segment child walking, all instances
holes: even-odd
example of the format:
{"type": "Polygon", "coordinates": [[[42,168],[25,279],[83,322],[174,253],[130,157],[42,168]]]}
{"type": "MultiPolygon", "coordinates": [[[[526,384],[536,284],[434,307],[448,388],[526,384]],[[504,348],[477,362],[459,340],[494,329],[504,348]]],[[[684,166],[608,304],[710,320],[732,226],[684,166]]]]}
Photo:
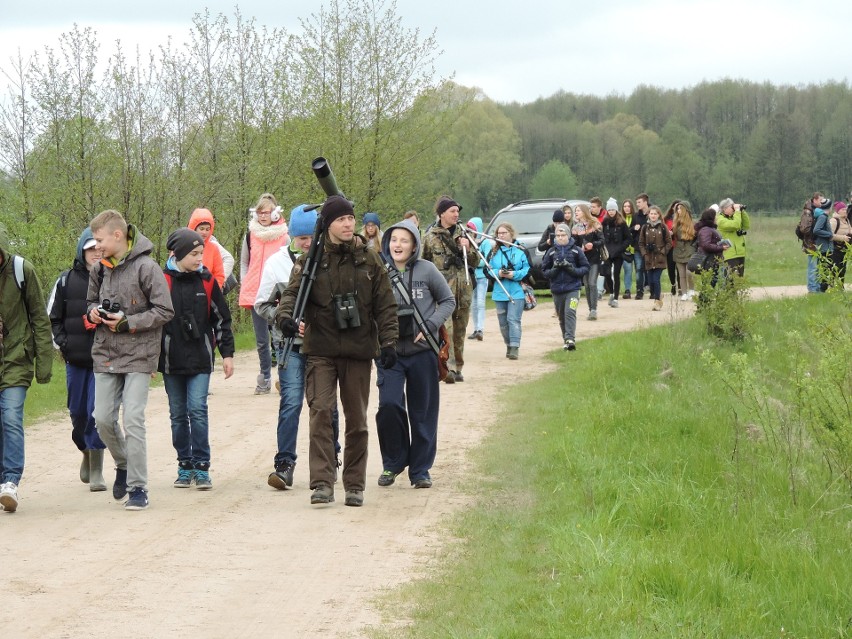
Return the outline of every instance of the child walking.
{"type": "Polygon", "coordinates": [[[125,507],[129,511],[148,508],[147,481],[147,455],[145,414],[151,373],[156,371],[159,358],[162,327],[174,314],[169,291],[161,269],[151,257],[153,243],[114,210],[106,210],[95,217],[89,224],[97,246],[102,252],[101,263],[91,269],[87,298],[87,321],[97,325],[92,351],[93,366],[95,373],[95,401],[94,416],[98,432],[116,462],[116,477],[113,486],[113,497],[118,500],[129,494],[125,507]],[[123,405],[123,427],[119,423],[117,414],[123,405]]]}
{"type": "Polygon", "coordinates": [[[187,228],[180,228],[167,238],[167,247],[171,252],[164,270],[170,293],[175,316],[164,326],[158,370],[163,373],[164,385],[168,396],[173,445],[177,453],[178,475],[173,486],[185,489],[194,483],[199,491],[213,488],[209,473],[210,463],[209,426],[207,401],[215,347],[222,357],[225,380],[233,374],[234,340],[231,328],[231,316],[218,282],[203,264],[204,241],[201,235],[187,228]]]}

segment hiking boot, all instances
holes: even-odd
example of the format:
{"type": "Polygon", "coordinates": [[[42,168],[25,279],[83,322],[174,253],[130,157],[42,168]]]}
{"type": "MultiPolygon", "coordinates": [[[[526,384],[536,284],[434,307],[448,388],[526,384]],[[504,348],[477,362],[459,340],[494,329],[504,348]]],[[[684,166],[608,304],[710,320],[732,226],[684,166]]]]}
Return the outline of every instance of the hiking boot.
{"type": "Polygon", "coordinates": [[[177,479],[174,481],[173,486],[177,488],[186,488],[190,487],[193,481],[195,472],[191,462],[182,461],[179,462],[178,475],[177,479]]]}
{"type": "Polygon", "coordinates": [[[81,482],[85,484],[89,483],[90,479],[89,456],[90,451],[91,450],[87,449],[82,451],[83,458],[81,464],[79,474],[81,482]]]}
{"type": "Polygon", "coordinates": [[[285,490],[292,487],[295,464],[295,462],[285,461],[275,465],[275,471],[268,476],[268,485],[279,490],[285,490]]]}
{"type": "Polygon", "coordinates": [[[378,479],[378,485],[384,487],[390,486],[394,484],[397,473],[388,470],[384,470],[381,474],[378,479]]]}
{"type": "Polygon", "coordinates": [[[507,358],[511,360],[517,360],[518,358],[518,347],[509,347],[509,350],[507,354],[507,358]]]}
{"type": "Polygon", "coordinates": [[[357,490],[350,490],[345,492],[345,506],[360,507],[363,505],[364,498],[363,497],[363,491],[357,490]]]}
{"type": "Polygon", "coordinates": [[[412,486],[417,489],[426,489],[432,487],[432,481],[429,477],[424,477],[416,480],[412,482],[412,486]]]}
{"type": "Polygon", "coordinates": [[[147,493],[142,487],[132,487],[129,492],[129,497],[125,505],[125,509],[134,511],[139,510],[143,510],[147,508],[149,504],[147,493]]]}
{"type": "Polygon", "coordinates": [[[461,371],[453,371],[455,382],[459,383],[464,382],[464,378],[461,371]]]}
{"type": "Polygon", "coordinates": [[[0,504],[5,512],[15,512],[18,506],[17,485],[12,482],[4,482],[0,487],[0,504]]]}
{"type": "Polygon", "coordinates": [[[194,469],[194,479],[196,486],[197,490],[209,490],[213,487],[211,478],[208,470],[194,469]]]}
{"type": "Polygon", "coordinates": [[[642,300],[644,296],[644,292],[641,290],[638,290],[634,299],[637,300],[642,300]]]}
{"type": "Polygon", "coordinates": [[[113,486],[112,491],[114,499],[119,500],[126,496],[127,492],[127,469],[120,469],[116,468],[116,477],[113,486]]]}
{"type": "Polygon", "coordinates": [[[326,504],[334,502],[334,492],[333,487],[322,484],[314,489],[310,500],[312,504],[326,504]]]}
{"type": "Polygon", "coordinates": [[[475,332],[477,341],[483,341],[484,337],[484,335],[483,331],[480,330],[475,332]]]}
{"type": "Polygon", "coordinates": [[[254,393],[256,395],[263,395],[271,393],[271,381],[269,378],[265,378],[262,373],[257,376],[257,384],[254,393]]]}
{"type": "Polygon", "coordinates": [[[625,299],[631,299],[631,294],[630,290],[626,290],[623,295],[622,298],[625,299]]]}
{"type": "Polygon", "coordinates": [[[444,380],[443,379],[444,383],[449,384],[454,384],[455,382],[455,371],[449,370],[444,380]]]}
{"type": "Polygon", "coordinates": [[[654,299],[654,304],[652,310],[654,311],[658,311],[662,310],[663,306],[663,302],[662,299],[656,299],[655,301],[654,299]]]}

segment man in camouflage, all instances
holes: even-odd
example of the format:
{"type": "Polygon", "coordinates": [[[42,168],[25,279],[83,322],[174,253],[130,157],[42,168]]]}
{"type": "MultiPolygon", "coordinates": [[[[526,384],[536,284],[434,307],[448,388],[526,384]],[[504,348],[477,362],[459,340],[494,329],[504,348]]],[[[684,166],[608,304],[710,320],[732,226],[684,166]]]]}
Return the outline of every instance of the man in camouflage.
{"type": "Polygon", "coordinates": [[[448,282],[456,301],[455,310],[445,324],[452,347],[448,364],[449,372],[444,381],[448,383],[463,382],[463,376],[465,336],[469,318],[475,279],[465,270],[465,254],[468,269],[474,269],[479,263],[480,257],[472,248],[459,222],[459,214],[462,207],[449,196],[441,196],[436,203],[435,210],[438,220],[423,237],[422,258],[433,262],[448,282]]]}

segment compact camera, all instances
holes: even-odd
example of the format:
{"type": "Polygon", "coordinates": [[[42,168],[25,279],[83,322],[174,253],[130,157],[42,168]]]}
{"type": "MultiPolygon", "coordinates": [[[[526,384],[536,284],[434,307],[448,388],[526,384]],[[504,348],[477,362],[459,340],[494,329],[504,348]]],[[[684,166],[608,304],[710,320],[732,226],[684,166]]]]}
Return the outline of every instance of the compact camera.
{"type": "Polygon", "coordinates": [[[108,299],[103,299],[100,307],[96,309],[101,318],[105,319],[109,319],[107,314],[111,313],[115,314],[121,311],[121,307],[119,303],[115,301],[111,301],[108,299]]]}
{"type": "Polygon", "coordinates": [[[361,325],[360,317],[356,301],[356,297],[354,293],[348,293],[344,294],[338,294],[334,296],[334,311],[336,324],[339,330],[360,327],[361,325]]]}

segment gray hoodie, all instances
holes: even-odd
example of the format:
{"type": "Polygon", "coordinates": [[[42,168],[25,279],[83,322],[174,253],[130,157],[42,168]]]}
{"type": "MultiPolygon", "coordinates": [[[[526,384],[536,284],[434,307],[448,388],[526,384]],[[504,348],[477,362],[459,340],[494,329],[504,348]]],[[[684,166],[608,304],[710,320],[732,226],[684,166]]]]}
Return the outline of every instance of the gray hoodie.
{"type": "MultiPolygon", "coordinates": [[[[408,220],[404,220],[387,229],[382,236],[382,256],[390,269],[396,270],[390,251],[390,240],[394,229],[404,229],[410,233],[414,239],[415,251],[400,274],[403,282],[410,293],[411,298],[423,317],[432,336],[438,339],[438,328],[449,318],[455,307],[455,298],[445,278],[431,261],[418,258],[421,252],[420,235],[416,226],[408,220]]],[[[424,350],[430,350],[426,340],[413,341],[418,331],[415,325],[413,334],[407,334],[403,326],[407,320],[400,316],[400,334],[396,351],[401,355],[411,355],[424,350]]],[[[403,302],[396,286],[392,283],[391,287],[400,310],[403,308],[403,302]]]]}

